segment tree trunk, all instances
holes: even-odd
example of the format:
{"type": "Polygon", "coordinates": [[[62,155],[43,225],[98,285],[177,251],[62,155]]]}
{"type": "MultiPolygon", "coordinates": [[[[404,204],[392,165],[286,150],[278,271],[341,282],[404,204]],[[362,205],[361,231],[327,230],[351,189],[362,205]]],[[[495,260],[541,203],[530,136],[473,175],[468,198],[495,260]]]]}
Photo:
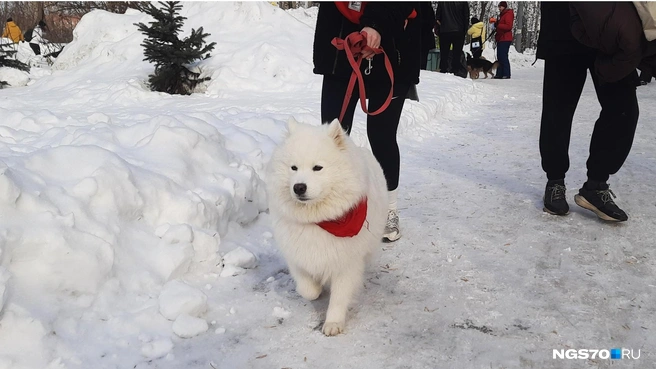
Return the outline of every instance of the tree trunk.
{"type": "Polygon", "coordinates": [[[38,21],[43,20],[45,19],[44,2],[40,1],[38,2],[37,3],[37,15],[38,21]]]}
{"type": "Polygon", "coordinates": [[[523,29],[524,7],[525,3],[520,1],[518,4],[517,14],[515,28],[515,47],[518,53],[522,53],[524,49],[523,40],[523,35],[522,33],[523,29]]]}
{"type": "Polygon", "coordinates": [[[485,22],[486,20],[486,12],[489,2],[485,1],[484,1],[482,2],[481,3],[481,10],[479,20],[485,22]]]}

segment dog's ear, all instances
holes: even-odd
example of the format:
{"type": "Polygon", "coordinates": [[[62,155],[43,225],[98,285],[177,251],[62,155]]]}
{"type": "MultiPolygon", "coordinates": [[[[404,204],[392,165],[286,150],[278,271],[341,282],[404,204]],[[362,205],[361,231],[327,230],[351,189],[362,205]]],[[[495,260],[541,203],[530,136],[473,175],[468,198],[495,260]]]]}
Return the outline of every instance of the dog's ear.
{"type": "Polygon", "coordinates": [[[295,119],[293,116],[290,116],[287,122],[287,126],[288,134],[292,134],[297,128],[299,125],[299,124],[295,119]]]}
{"type": "Polygon", "coordinates": [[[346,138],[346,134],[337,118],[329,124],[328,131],[329,136],[334,140],[336,145],[341,149],[345,148],[346,144],[345,140],[346,138]]]}

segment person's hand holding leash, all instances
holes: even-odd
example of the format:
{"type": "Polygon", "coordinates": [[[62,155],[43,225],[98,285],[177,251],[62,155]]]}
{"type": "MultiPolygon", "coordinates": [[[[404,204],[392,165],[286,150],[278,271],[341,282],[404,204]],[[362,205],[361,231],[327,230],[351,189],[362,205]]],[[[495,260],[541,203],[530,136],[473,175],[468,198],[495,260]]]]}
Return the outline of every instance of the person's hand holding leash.
{"type": "MultiPolygon", "coordinates": [[[[376,49],[380,47],[381,37],[378,31],[370,27],[364,27],[361,31],[361,33],[365,33],[366,35],[367,46],[371,48],[376,49]]],[[[362,56],[365,58],[369,58],[373,57],[375,53],[371,51],[363,51],[362,56]]]]}

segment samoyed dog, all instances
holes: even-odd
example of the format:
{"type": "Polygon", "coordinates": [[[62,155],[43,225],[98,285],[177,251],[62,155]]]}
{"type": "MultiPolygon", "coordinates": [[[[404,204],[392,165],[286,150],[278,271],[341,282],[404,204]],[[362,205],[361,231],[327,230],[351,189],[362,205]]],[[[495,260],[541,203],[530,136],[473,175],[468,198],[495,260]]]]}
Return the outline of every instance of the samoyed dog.
{"type": "Polygon", "coordinates": [[[387,217],[388,198],[386,183],[381,167],[370,151],[355,145],[336,119],[330,124],[315,126],[299,123],[292,118],[288,123],[288,136],[274,152],[268,167],[267,187],[274,237],[287,263],[298,293],[307,300],[317,300],[324,286],[330,287],[330,299],[325,321],[322,330],[325,335],[332,336],[344,332],[347,308],[363,283],[367,261],[380,245],[387,217]]]}

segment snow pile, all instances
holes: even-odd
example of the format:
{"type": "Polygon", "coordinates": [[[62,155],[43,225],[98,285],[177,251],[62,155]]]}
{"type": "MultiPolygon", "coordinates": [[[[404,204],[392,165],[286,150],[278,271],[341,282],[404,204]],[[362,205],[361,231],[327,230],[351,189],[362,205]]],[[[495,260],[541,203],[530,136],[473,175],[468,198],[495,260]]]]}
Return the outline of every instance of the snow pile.
{"type": "Polygon", "coordinates": [[[444,74],[422,70],[420,76],[420,82],[417,86],[419,102],[407,100],[404,107],[404,113],[401,118],[399,129],[401,135],[413,137],[417,139],[434,134],[436,121],[443,120],[445,116],[452,117],[467,115],[471,109],[471,105],[477,102],[480,98],[476,84],[470,79],[466,79],[449,74],[444,74]]]}
{"type": "MultiPolygon", "coordinates": [[[[0,258],[0,287],[4,309],[0,339],[21,331],[27,341],[43,343],[52,340],[47,333],[55,329],[62,338],[57,326],[71,319],[92,325],[110,318],[116,311],[143,309],[164,283],[196,273],[221,273],[220,245],[230,222],[248,223],[266,208],[264,188],[255,168],[261,169],[264,163],[249,164],[227,149],[226,137],[205,121],[188,117],[155,117],[146,122],[126,126],[100,114],[90,115],[86,122],[65,119],[43,112],[29,116],[7,112],[7,126],[2,128],[3,157],[0,181],[0,258]]],[[[0,355],[16,355],[14,365],[39,366],[45,364],[31,354],[28,361],[20,361],[26,348],[13,341],[0,345],[0,355]]],[[[186,318],[173,329],[182,338],[201,332],[199,323],[186,318]],[[188,322],[194,328],[187,331],[188,322]]],[[[135,331],[147,330],[153,323],[142,324],[134,321],[130,324],[135,331]]],[[[165,318],[172,319],[165,302],[159,309],[165,318]]],[[[232,137],[232,142],[246,148],[251,144],[232,137]]],[[[188,314],[200,315],[204,308],[196,306],[188,314]]],[[[160,300],[167,301],[167,285],[161,293],[160,300]]],[[[120,334],[121,329],[113,331],[110,324],[109,335],[120,334]]],[[[79,334],[78,329],[72,329],[70,336],[79,334]]],[[[158,331],[166,326],[160,321],[158,331]]]]}
{"type": "MultiPolygon", "coordinates": [[[[208,94],[226,96],[237,90],[241,92],[258,91],[291,91],[312,82],[314,78],[306,73],[299,73],[298,70],[311,70],[311,49],[304,46],[312,43],[313,31],[282,10],[266,2],[247,3],[231,2],[210,3],[202,2],[185,3],[180,15],[188,18],[179,37],[184,37],[189,34],[192,28],[196,29],[202,26],[205,32],[211,34],[206,39],[206,43],[217,42],[211,57],[197,64],[205,76],[212,77],[206,88],[208,94]]],[[[83,70],[115,68],[117,62],[132,70],[132,74],[123,74],[123,77],[137,77],[145,81],[154,68],[144,59],[142,44],[145,36],[138,31],[134,23],[147,23],[153,19],[145,14],[130,10],[124,15],[114,14],[102,11],[94,11],[84,16],[75,29],[73,42],[65,48],[52,68],[58,70],[79,67],[83,70]]]]}
{"type": "MultiPolygon", "coordinates": [[[[6,67],[0,67],[0,80],[9,83],[9,87],[18,87],[27,85],[30,80],[30,75],[29,73],[12,68],[6,67]]],[[[16,51],[15,58],[29,65],[30,63],[30,59],[35,56],[28,43],[23,42],[15,44],[9,38],[0,38],[0,44],[16,51]]]]}
{"type": "Polygon", "coordinates": [[[27,85],[30,79],[28,73],[14,68],[4,67],[0,67],[0,81],[8,82],[9,86],[7,87],[16,87],[23,86],[27,85]]]}
{"type": "Polygon", "coordinates": [[[310,27],[314,30],[316,25],[316,21],[318,16],[318,12],[319,8],[315,6],[316,7],[304,8],[300,7],[295,9],[291,9],[287,10],[288,13],[298,20],[310,27]]]}
{"type": "Polygon", "coordinates": [[[207,296],[201,291],[192,287],[185,283],[177,280],[165,284],[159,296],[160,313],[166,318],[170,320],[175,320],[182,315],[186,315],[198,317],[207,310],[207,296]]]}
{"type": "MultiPolygon", "coordinates": [[[[188,338],[209,329],[204,317],[208,304],[199,290],[177,291],[183,283],[206,275],[217,280],[223,269],[222,254],[241,245],[221,246],[231,224],[250,224],[267,205],[262,179],[266,158],[283,131],[284,122],[246,116],[229,106],[206,112],[188,105],[195,97],[174,97],[147,91],[142,83],[153,68],[143,60],[142,38],[132,23],[149,21],[146,15],[134,12],[122,16],[97,10],[84,17],[75,33],[75,39],[59,57],[52,71],[25,89],[4,90],[0,105],[3,125],[0,129],[0,320],[0,368],[43,368],[61,363],[76,365],[109,352],[127,351],[127,361],[165,356],[175,344],[171,334],[188,338]],[[174,301],[186,301],[176,317],[174,301]]],[[[210,16],[221,12],[225,21],[246,23],[231,32],[244,35],[247,28],[261,21],[263,32],[293,18],[267,4],[205,4],[184,5],[189,26],[207,24],[218,30],[223,26],[210,16]]],[[[260,83],[273,89],[286,66],[280,61],[294,53],[272,47],[267,52],[276,58],[279,76],[263,76],[260,83]]],[[[260,71],[255,64],[245,65],[233,54],[219,54],[207,63],[229,60],[223,68],[240,65],[242,78],[249,79],[248,67],[260,71]]],[[[243,269],[257,266],[242,247],[238,257],[225,265],[243,269]]],[[[262,43],[248,46],[252,50],[284,42],[260,35],[262,43]]],[[[217,75],[213,82],[238,92],[233,82],[217,75]]],[[[250,45],[243,40],[235,39],[235,44],[250,45]]]]}
{"type": "MultiPolygon", "coordinates": [[[[543,61],[541,60],[536,61],[535,49],[529,49],[522,53],[517,52],[514,45],[511,45],[508,55],[509,60],[511,64],[511,68],[534,68],[543,66],[543,61]]],[[[495,45],[493,41],[488,41],[482,55],[488,60],[493,61],[497,60],[495,45]]],[[[467,43],[462,50],[469,52],[470,47],[467,43]]]]}
{"type": "Polygon", "coordinates": [[[147,61],[143,61],[143,49],[140,45],[143,41],[145,36],[139,32],[135,23],[148,23],[153,18],[143,13],[129,9],[125,14],[117,14],[99,10],[95,10],[83,16],[73,31],[73,41],[65,47],[53,65],[52,70],[63,70],[78,67],[77,70],[82,71],[97,70],[101,72],[117,68],[121,63],[126,72],[131,71],[141,75],[148,70],[152,69],[147,61]]]}
{"type": "Polygon", "coordinates": [[[245,273],[247,269],[251,269],[257,267],[257,261],[256,256],[246,249],[242,247],[238,247],[224,255],[223,260],[224,265],[221,274],[222,277],[230,276],[234,276],[245,273]]]}
{"type": "Polygon", "coordinates": [[[207,310],[207,297],[203,292],[179,281],[175,280],[166,284],[159,296],[160,312],[163,316],[170,320],[174,321],[172,327],[174,333],[182,338],[190,338],[204,332],[208,329],[208,323],[199,317],[207,310]]]}

